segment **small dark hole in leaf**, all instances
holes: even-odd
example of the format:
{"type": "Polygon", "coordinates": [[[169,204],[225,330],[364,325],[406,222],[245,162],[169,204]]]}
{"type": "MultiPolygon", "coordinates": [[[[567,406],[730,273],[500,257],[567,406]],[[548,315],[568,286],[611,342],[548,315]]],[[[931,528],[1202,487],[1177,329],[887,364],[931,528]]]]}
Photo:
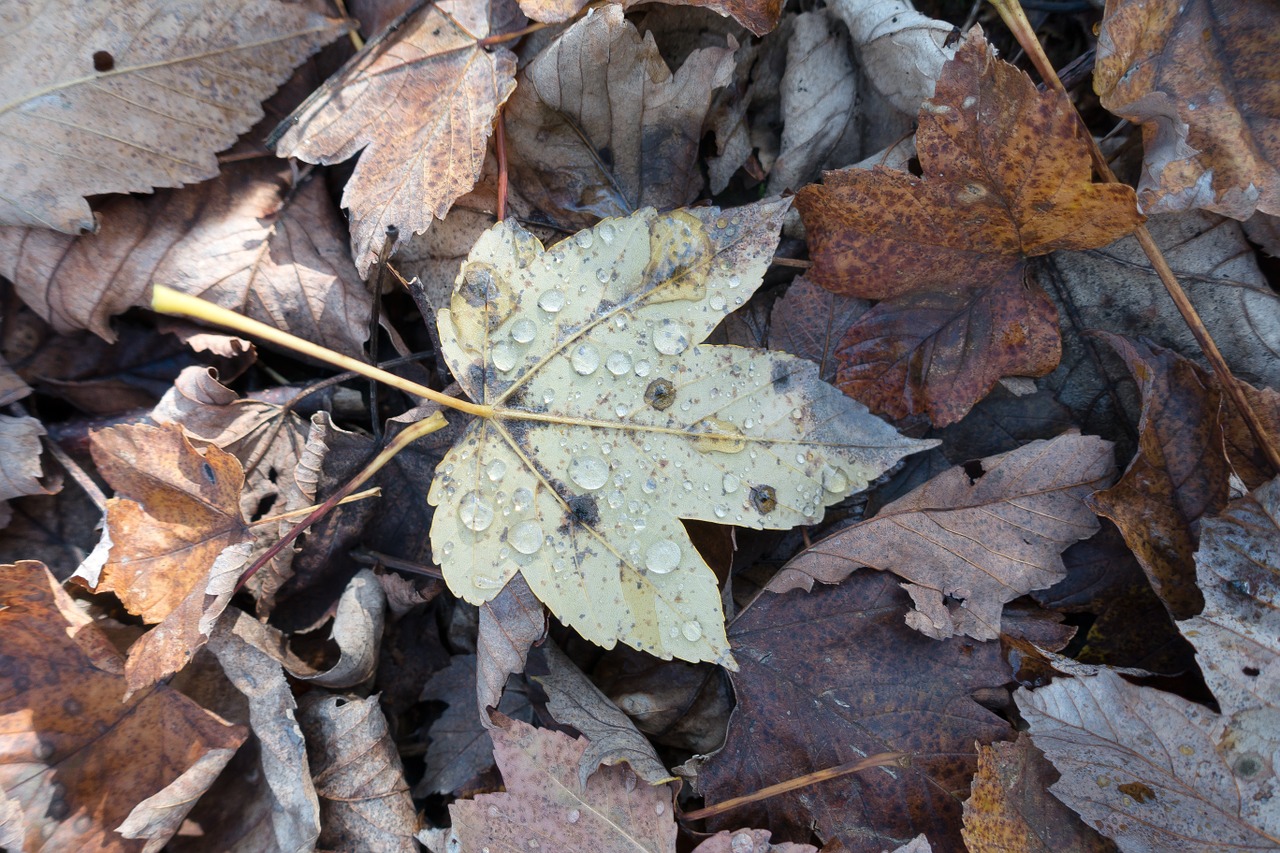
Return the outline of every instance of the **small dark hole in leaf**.
{"type": "Polygon", "coordinates": [[[277,495],[273,494],[268,494],[261,499],[255,509],[252,519],[256,521],[265,517],[269,514],[277,499],[277,495]]]}
{"type": "Polygon", "coordinates": [[[93,62],[95,71],[100,72],[104,72],[111,71],[115,66],[115,60],[111,53],[104,51],[96,51],[93,55],[93,62]]]}
{"type": "Polygon", "coordinates": [[[274,466],[270,466],[268,470],[267,475],[269,482],[273,483],[273,484],[278,482],[279,472],[274,466]]]}
{"type": "Polygon", "coordinates": [[[985,472],[980,460],[974,460],[964,463],[963,468],[966,474],[969,478],[971,484],[975,482],[983,476],[985,472]]]}
{"type": "Polygon", "coordinates": [[[670,407],[675,401],[676,391],[674,384],[666,379],[656,379],[650,383],[646,389],[644,397],[646,402],[658,410],[664,410],[670,407]]]}
{"type": "Polygon", "coordinates": [[[768,485],[752,486],[750,493],[750,500],[755,509],[762,514],[767,514],[773,511],[777,507],[776,491],[774,487],[768,485]]]}
{"type": "Polygon", "coordinates": [[[340,698],[336,698],[334,703],[335,707],[342,707],[347,704],[348,700],[338,697],[340,698]]]}
{"type": "Polygon", "coordinates": [[[1249,677],[1258,677],[1260,674],[1260,670],[1255,667],[1247,666],[1242,669],[1243,674],[1249,677]]]}

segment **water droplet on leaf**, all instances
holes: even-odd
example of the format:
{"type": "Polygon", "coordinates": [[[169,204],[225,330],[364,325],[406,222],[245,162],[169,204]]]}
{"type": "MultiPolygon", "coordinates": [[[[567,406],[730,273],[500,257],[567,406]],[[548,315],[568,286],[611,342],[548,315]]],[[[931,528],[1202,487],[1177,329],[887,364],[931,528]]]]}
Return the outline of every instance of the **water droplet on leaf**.
{"type": "Polygon", "coordinates": [[[541,309],[552,314],[557,313],[563,309],[566,301],[563,292],[555,289],[551,289],[542,293],[538,300],[538,304],[541,309]]]}
{"type": "Polygon", "coordinates": [[[539,523],[533,520],[527,520],[516,525],[509,534],[509,540],[511,547],[523,554],[528,555],[535,553],[540,549],[543,543],[543,530],[539,523]]]}
{"type": "Polygon", "coordinates": [[[602,459],[592,456],[575,456],[570,464],[569,471],[570,479],[580,487],[589,490],[595,490],[601,488],[608,481],[609,471],[608,464],[602,459]]]}
{"type": "Polygon", "coordinates": [[[679,566],[682,554],[679,546],[671,540],[664,539],[656,542],[649,546],[645,553],[645,566],[651,572],[659,574],[669,573],[679,566]]]}
{"type": "Polygon", "coordinates": [[[598,350],[591,344],[584,343],[575,348],[571,356],[571,362],[574,369],[580,375],[591,375],[600,365],[600,356],[598,350]]]}
{"type": "Polygon", "coordinates": [[[490,355],[490,359],[494,367],[503,372],[510,371],[515,365],[519,356],[518,350],[509,342],[504,340],[496,343],[492,348],[490,355]]]}
{"type": "Polygon", "coordinates": [[[661,353],[668,355],[678,355],[689,347],[691,335],[687,327],[680,323],[665,318],[653,335],[653,345],[661,353]]]}
{"type": "Polygon", "coordinates": [[[510,332],[513,339],[519,343],[526,344],[531,342],[536,337],[537,331],[537,325],[531,320],[527,318],[522,318],[515,321],[512,326],[510,332]]]}
{"type": "Polygon", "coordinates": [[[702,638],[702,628],[699,622],[695,621],[688,621],[683,624],[681,631],[687,641],[695,642],[702,638]]]}
{"type": "Polygon", "coordinates": [[[606,366],[610,373],[616,376],[620,376],[630,371],[632,364],[630,357],[626,353],[619,351],[615,351],[609,355],[606,361],[606,366]]]}
{"type": "Polygon", "coordinates": [[[476,532],[484,531],[491,525],[494,518],[494,510],[492,506],[482,495],[475,491],[470,491],[462,496],[458,511],[460,519],[464,526],[476,532]]]}

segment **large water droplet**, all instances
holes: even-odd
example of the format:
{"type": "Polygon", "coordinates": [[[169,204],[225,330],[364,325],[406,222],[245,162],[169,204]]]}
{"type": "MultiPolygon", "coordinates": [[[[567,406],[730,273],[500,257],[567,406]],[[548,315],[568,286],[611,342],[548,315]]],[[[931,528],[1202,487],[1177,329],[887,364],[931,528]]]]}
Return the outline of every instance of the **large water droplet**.
{"type": "Polygon", "coordinates": [[[621,491],[615,490],[609,493],[607,497],[607,502],[610,508],[617,509],[622,506],[625,500],[624,494],[621,491]]]}
{"type": "Polygon", "coordinates": [[[510,532],[508,538],[512,548],[523,554],[529,555],[538,551],[543,543],[543,530],[539,523],[533,520],[526,520],[516,525],[510,532]]]}
{"type": "Polygon", "coordinates": [[[605,485],[608,480],[609,472],[608,464],[602,459],[592,456],[575,456],[570,464],[569,471],[570,479],[580,487],[589,490],[598,489],[605,485]]]}
{"type": "Polygon", "coordinates": [[[577,809],[572,809],[566,815],[568,823],[573,824],[578,822],[580,818],[580,811],[577,809]]]}
{"type": "Polygon", "coordinates": [[[631,359],[626,353],[619,351],[615,351],[609,355],[606,361],[606,366],[610,373],[616,376],[620,376],[630,371],[632,364],[631,359]]]}
{"type": "Polygon", "coordinates": [[[530,319],[526,318],[522,318],[515,321],[512,326],[510,332],[512,338],[519,343],[525,344],[529,343],[536,337],[537,331],[537,325],[530,319]]]}
{"type": "Polygon", "coordinates": [[[563,292],[555,289],[545,291],[541,294],[538,300],[538,306],[548,313],[557,313],[564,308],[566,300],[563,292]]]}
{"type": "Polygon", "coordinates": [[[664,574],[669,573],[679,566],[682,554],[679,546],[671,540],[664,539],[656,542],[649,546],[645,553],[645,566],[651,572],[658,574],[664,574]]]}
{"type": "Polygon", "coordinates": [[[849,486],[849,478],[842,470],[829,466],[825,466],[822,472],[822,482],[824,489],[830,492],[841,494],[848,490],[849,486]]]}
{"type": "Polygon", "coordinates": [[[687,327],[678,322],[670,320],[664,320],[660,326],[654,331],[653,338],[654,347],[661,353],[668,355],[678,355],[689,347],[691,334],[687,327]]]}
{"type": "Polygon", "coordinates": [[[533,493],[529,488],[523,487],[515,489],[512,495],[513,508],[517,511],[522,512],[526,510],[531,506],[533,499],[533,493]]]}
{"type": "Polygon", "coordinates": [[[486,530],[492,523],[494,518],[494,510],[492,506],[482,495],[475,491],[470,491],[462,496],[458,511],[459,517],[464,526],[474,531],[479,532],[486,530]]]}
{"type": "Polygon", "coordinates": [[[574,369],[580,375],[591,375],[600,365],[600,356],[598,350],[592,345],[587,342],[576,347],[571,354],[571,362],[574,369]]]}
{"type": "Polygon", "coordinates": [[[724,505],[719,504],[714,507],[714,513],[717,518],[725,518],[728,513],[728,508],[724,505]]]}
{"type": "Polygon", "coordinates": [[[725,474],[722,483],[723,491],[727,494],[731,494],[739,489],[740,483],[740,479],[736,476],[732,474],[725,474]]]}
{"type": "Polygon", "coordinates": [[[505,372],[511,370],[517,362],[519,354],[515,346],[506,340],[496,342],[492,348],[490,356],[493,366],[499,370],[505,372]]]}
{"type": "Polygon", "coordinates": [[[584,249],[587,249],[591,247],[593,243],[593,237],[591,231],[585,230],[574,234],[574,242],[580,247],[584,249]]]}
{"type": "Polygon", "coordinates": [[[703,633],[702,628],[699,622],[692,620],[684,623],[681,628],[681,631],[687,641],[695,642],[701,639],[703,633]]]}
{"type": "Polygon", "coordinates": [[[605,222],[597,226],[596,231],[597,235],[601,238],[604,243],[608,244],[612,242],[615,236],[615,230],[611,223],[605,222]]]}
{"type": "Polygon", "coordinates": [[[724,310],[726,306],[726,300],[720,293],[713,293],[708,300],[708,304],[711,309],[717,311],[724,310]]]}
{"type": "Polygon", "coordinates": [[[652,370],[652,366],[650,362],[646,360],[641,360],[636,362],[635,367],[635,372],[637,376],[643,378],[648,376],[652,370]]]}
{"type": "Polygon", "coordinates": [[[598,267],[595,274],[598,281],[602,284],[608,283],[611,277],[610,271],[603,267],[598,267]]]}
{"type": "Polygon", "coordinates": [[[476,588],[485,590],[501,588],[504,585],[502,580],[484,575],[474,575],[472,579],[473,584],[476,588]]]}
{"type": "Polygon", "coordinates": [[[657,482],[652,478],[648,478],[642,485],[642,490],[647,494],[653,494],[657,489],[657,482]]]}
{"type": "Polygon", "coordinates": [[[489,479],[494,482],[500,482],[507,471],[507,465],[502,459],[495,459],[486,467],[486,473],[489,479]]]}

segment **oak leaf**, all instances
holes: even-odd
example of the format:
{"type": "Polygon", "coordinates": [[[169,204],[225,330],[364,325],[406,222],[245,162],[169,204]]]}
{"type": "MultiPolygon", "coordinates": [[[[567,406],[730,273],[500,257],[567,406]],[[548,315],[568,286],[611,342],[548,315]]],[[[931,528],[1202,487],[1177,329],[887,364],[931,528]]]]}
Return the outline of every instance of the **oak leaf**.
{"type": "Polygon", "coordinates": [[[95,218],[83,196],[117,192],[141,192],[203,180],[219,173],[215,155],[264,115],[259,104],[287,78],[295,65],[346,30],[345,23],[308,12],[303,6],[256,0],[239,4],[151,1],[84,5],[67,0],[49,3],[24,0],[6,8],[3,45],[0,49],[0,88],[7,102],[0,106],[0,175],[0,224],[42,227],[72,233],[96,230],[95,218]]]}
{"type": "Polygon", "coordinates": [[[847,295],[882,300],[847,331],[842,343],[838,386],[874,409],[898,418],[925,412],[937,426],[958,421],[1003,375],[1042,375],[1056,367],[1060,350],[1054,307],[1039,287],[1027,279],[1026,258],[1057,250],[1105,245],[1131,231],[1141,221],[1131,188],[1091,183],[1088,153],[1073,106],[1065,95],[1038,92],[1025,73],[994,58],[976,27],[944,69],[933,98],[921,107],[916,141],[924,178],[881,167],[827,173],[824,185],[803,188],[795,198],[807,230],[814,265],[809,275],[822,286],[847,295]]]}
{"type": "Polygon", "coordinates": [[[812,363],[780,354],[697,344],[760,285],[786,204],[773,202],[727,211],[709,208],[660,214],[648,209],[625,219],[612,218],[547,250],[527,231],[507,220],[484,234],[460,273],[451,306],[438,314],[442,354],[464,390],[492,414],[475,420],[439,465],[428,498],[437,508],[431,530],[432,549],[454,594],[476,605],[493,598],[517,572],[561,620],[592,641],[610,648],[619,641],[658,656],[730,663],[715,576],[697,553],[679,519],[783,529],[820,519],[824,507],[857,491],[903,456],[931,444],[903,438],[861,406],[820,381],[812,363]]]}
{"type": "Polygon", "coordinates": [[[353,253],[359,273],[366,277],[391,225],[406,235],[425,231],[435,218],[443,218],[455,199],[469,191],[478,179],[494,117],[515,86],[515,55],[501,46],[488,50],[480,41],[491,34],[492,16],[506,12],[502,1],[439,0],[409,13],[409,19],[393,23],[279,126],[269,140],[279,155],[325,164],[345,161],[364,149],[343,193],[342,205],[350,211],[353,253]]]}
{"type": "Polygon", "coordinates": [[[7,721],[0,739],[0,787],[19,809],[25,850],[143,850],[160,848],[244,740],[245,729],[227,723],[165,684],[123,700],[126,688],[119,655],[105,634],[84,615],[42,564],[29,561],[0,567],[0,715],[7,721]],[[122,837],[117,830],[127,819],[148,813],[147,804],[170,801],[166,819],[153,824],[148,834],[122,837]],[[181,790],[181,802],[171,799],[181,790]]]}
{"type": "Polygon", "coordinates": [[[1256,211],[1280,214],[1280,141],[1275,134],[1280,93],[1275,76],[1258,70],[1270,67],[1280,46],[1273,5],[1265,0],[1194,0],[1190,2],[1110,0],[1099,35],[1094,85],[1105,108],[1143,127],[1145,158],[1137,198],[1149,214],[1202,208],[1243,220],[1256,211]]]}
{"type": "Polygon", "coordinates": [[[1089,493],[1110,482],[1115,469],[1110,442],[1070,433],[1053,440],[1032,442],[1014,451],[949,469],[881,510],[874,517],[843,530],[805,550],[784,567],[767,588],[780,592],[798,587],[811,588],[814,580],[837,584],[860,565],[893,572],[911,582],[904,585],[917,606],[906,622],[926,635],[940,639],[959,633],[986,640],[999,636],[1002,605],[1028,592],[1052,586],[1066,574],[1059,554],[1075,541],[1092,536],[1098,522],[1084,502],[1089,493]],[[947,598],[961,602],[949,607],[947,598]]]}

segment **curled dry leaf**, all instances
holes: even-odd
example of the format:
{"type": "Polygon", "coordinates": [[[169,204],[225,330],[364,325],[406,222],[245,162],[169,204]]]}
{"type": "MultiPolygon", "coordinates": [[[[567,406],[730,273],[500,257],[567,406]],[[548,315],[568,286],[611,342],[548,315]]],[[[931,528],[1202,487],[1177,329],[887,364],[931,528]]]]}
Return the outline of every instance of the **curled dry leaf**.
{"type": "Polygon", "coordinates": [[[458,849],[611,851],[620,849],[675,853],[676,831],[672,793],[668,785],[651,786],[638,780],[631,770],[624,767],[602,767],[582,785],[577,772],[588,741],[545,729],[537,729],[517,721],[505,721],[491,730],[495,757],[504,781],[505,793],[487,794],[450,804],[449,808],[458,849]]]}
{"type": "Polygon", "coordinates": [[[155,187],[173,187],[213,177],[219,172],[214,153],[230,145],[263,115],[260,104],[304,58],[345,31],[345,23],[308,12],[303,6],[258,0],[234,4],[149,0],[87,4],[25,0],[8,5],[0,51],[0,87],[6,102],[0,109],[0,182],[6,188],[0,203],[0,224],[50,228],[69,233],[95,230],[97,225],[84,196],[116,192],[146,192],[155,187]]]}
{"type": "Polygon", "coordinates": [[[367,333],[370,298],[351,263],[345,244],[345,230],[321,180],[311,180],[291,189],[287,166],[264,158],[230,165],[213,181],[144,198],[114,198],[96,207],[104,222],[98,233],[78,237],[31,228],[0,228],[0,273],[11,279],[25,302],[63,334],[87,328],[106,340],[115,341],[109,318],[136,306],[148,306],[149,283],[159,282],[351,355],[360,355],[367,333]]]}
{"type": "Polygon", "coordinates": [[[976,28],[945,68],[934,98],[921,107],[916,141],[924,178],[882,167],[827,173],[824,185],[803,188],[796,196],[815,262],[809,276],[823,286],[843,294],[882,300],[849,329],[841,343],[839,388],[894,418],[925,412],[939,426],[957,421],[1005,375],[1040,376],[1056,367],[1060,351],[1055,308],[1038,286],[1026,280],[1025,257],[1063,249],[1105,245],[1131,231],[1141,220],[1129,187],[1091,184],[1088,153],[1073,106],[1065,95],[1038,92],[1026,74],[994,57],[976,28]]]}
{"type": "Polygon", "coordinates": [[[107,637],[83,614],[43,565],[29,561],[0,568],[0,713],[8,722],[0,736],[0,782],[21,825],[8,828],[24,838],[14,849],[77,850],[100,849],[142,851],[145,843],[124,841],[116,831],[139,803],[169,801],[168,820],[156,824],[148,846],[159,850],[200,793],[189,786],[198,779],[207,785],[245,739],[246,731],[221,720],[165,684],[126,700],[122,661],[107,637]],[[184,786],[176,803],[171,786],[184,786]]]}
{"type": "Polygon", "coordinates": [[[418,819],[404,777],[402,763],[376,696],[364,698],[329,695],[317,691],[304,696],[299,707],[299,719],[307,744],[307,754],[320,803],[322,826],[318,846],[322,849],[396,851],[415,853],[418,849],[413,837],[418,829],[418,819]]]}
{"type": "Polygon", "coordinates": [[[386,598],[372,570],[363,569],[352,578],[338,601],[330,635],[340,651],[339,659],[331,668],[319,672],[292,667],[289,674],[303,681],[330,688],[350,688],[363,684],[372,678],[377,667],[379,650],[385,621],[386,598]]]}
{"type": "Polygon", "coordinates": [[[1105,108],[1143,126],[1145,162],[1137,194],[1145,212],[1160,213],[1202,208],[1243,220],[1256,210],[1280,214],[1280,141],[1275,134],[1280,93],[1275,76],[1258,70],[1270,67],[1280,46],[1274,6],[1266,0],[1194,0],[1190,2],[1127,0],[1110,0],[1099,36],[1094,85],[1105,108]]]}
{"type": "Polygon", "coordinates": [[[520,226],[504,221],[481,237],[460,275],[451,306],[437,317],[443,356],[468,395],[493,413],[474,422],[438,467],[428,498],[437,508],[431,530],[432,548],[454,593],[475,605],[491,599],[517,572],[561,620],[592,641],[610,648],[619,641],[659,656],[731,663],[715,577],[694,548],[680,518],[779,529],[817,520],[825,507],[857,491],[906,454],[931,445],[903,437],[818,379],[816,366],[795,357],[731,347],[698,345],[720,321],[758,287],[772,253],[785,203],[763,203],[729,212],[710,208],[659,214],[651,210],[604,222],[547,250],[520,226]]]}
{"type": "Polygon", "coordinates": [[[270,141],[280,156],[327,164],[344,161],[363,151],[343,194],[342,205],[350,211],[353,253],[360,274],[365,277],[385,238],[387,227],[395,226],[404,234],[424,232],[435,218],[443,218],[454,200],[470,190],[479,177],[496,110],[514,90],[515,55],[501,46],[486,50],[480,41],[490,34],[491,18],[503,1],[439,0],[409,13],[410,18],[371,42],[274,132],[270,141]]]}
{"type": "Polygon", "coordinates": [[[930,18],[916,11],[910,3],[903,0],[836,0],[831,5],[832,13],[843,20],[848,28],[859,60],[872,83],[900,112],[915,114],[924,100],[932,96],[944,65],[953,56],[953,50],[945,46],[954,31],[951,24],[930,18]]]}
{"type": "MultiPolygon", "coordinates": [[[[910,765],[874,768],[738,808],[731,813],[732,822],[771,829],[775,841],[807,842],[814,831],[824,843],[839,839],[850,853],[883,853],[926,831],[939,851],[960,851],[960,803],[953,792],[967,790],[975,765],[975,741],[986,743],[1008,735],[1008,724],[972,700],[977,691],[1001,686],[1010,676],[997,643],[976,643],[966,638],[930,640],[903,624],[911,602],[891,576],[862,570],[836,586],[824,586],[810,594],[762,595],[734,621],[730,634],[742,668],[732,676],[737,702],[725,746],[702,765],[697,786],[710,805],[809,773],[885,752],[911,753],[910,765]]],[[[710,818],[711,829],[732,828],[728,818],[710,818]]]]}
{"type": "Polygon", "coordinates": [[[1084,501],[1090,493],[1111,482],[1114,472],[1111,444],[1095,437],[1067,434],[1051,441],[1033,441],[1014,451],[950,469],[878,511],[875,517],[845,529],[799,554],[767,586],[776,593],[800,587],[811,588],[814,580],[837,584],[860,565],[890,571],[911,582],[904,585],[917,607],[907,617],[907,624],[935,639],[962,633],[985,641],[999,636],[1002,605],[1032,590],[1048,588],[1066,576],[1060,553],[1075,541],[1091,537],[1099,525],[1084,501]],[[948,597],[960,603],[948,606],[948,597]]]}
{"type": "Polygon", "coordinates": [[[702,129],[715,88],[729,83],[734,66],[732,47],[696,49],[673,75],[650,34],[642,36],[617,5],[608,5],[573,24],[520,72],[519,84],[505,113],[512,178],[526,199],[569,231],[589,227],[603,217],[628,215],[646,206],[668,209],[691,203],[703,188],[698,157],[702,129]]]}
{"type": "Polygon", "coordinates": [[[10,512],[6,502],[10,499],[29,495],[50,493],[39,481],[42,474],[40,460],[42,451],[41,438],[47,433],[39,420],[28,416],[18,417],[0,415],[0,528],[7,524],[10,512]]]}

